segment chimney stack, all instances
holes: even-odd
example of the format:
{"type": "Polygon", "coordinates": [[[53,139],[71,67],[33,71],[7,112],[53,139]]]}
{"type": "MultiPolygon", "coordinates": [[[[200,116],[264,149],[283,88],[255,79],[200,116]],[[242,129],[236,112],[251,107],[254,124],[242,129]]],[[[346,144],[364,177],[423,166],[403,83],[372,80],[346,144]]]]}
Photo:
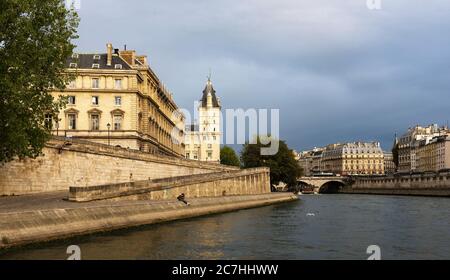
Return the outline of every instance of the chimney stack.
{"type": "Polygon", "coordinates": [[[108,43],[107,46],[107,66],[111,66],[112,65],[112,61],[113,47],[111,43],[108,43]]]}

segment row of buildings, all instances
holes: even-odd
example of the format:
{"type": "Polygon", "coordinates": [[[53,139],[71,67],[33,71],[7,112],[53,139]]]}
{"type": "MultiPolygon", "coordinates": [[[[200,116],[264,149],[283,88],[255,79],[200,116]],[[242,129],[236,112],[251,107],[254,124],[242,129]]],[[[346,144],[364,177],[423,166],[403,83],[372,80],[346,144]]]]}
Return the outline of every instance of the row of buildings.
{"type": "Polygon", "coordinates": [[[180,112],[171,92],[166,88],[149,65],[146,55],[137,55],[134,50],[126,50],[113,49],[112,44],[107,44],[106,53],[74,53],[67,61],[66,72],[74,78],[64,90],[55,90],[52,94],[55,98],[62,95],[67,97],[68,103],[65,109],[56,115],[50,114],[45,115],[45,123],[52,131],[54,135],[64,136],[133,149],[156,154],[161,154],[198,160],[220,161],[220,105],[209,78],[200,103],[198,125],[186,124],[184,115],[180,112]]]}
{"type": "Polygon", "coordinates": [[[381,148],[379,142],[359,142],[331,144],[324,147],[298,153],[298,161],[306,176],[325,173],[330,173],[344,175],[378,175],[391,174],[396,172],[403,173],[439,171],[450,169],[450,132],[448,127],[442,127],[435,124],[424,127],[418,126],[408,129],[399,139],[395,139],[394,147],[396,147],[398,156],[397,160],[398,166],[395,165],[394,155],[390,152],[384,152],[381,148]]]}
{"type": "Polygon", "coordinates": [[[411,128],[396,141],[396,144],[398,148],[398,172],[417,172],[438,171],[448,169],[450,168],[450,132],[447,126],[442,127],[435,124],[424,127],[416,126],[411,128]]]}
{"type": "Polygon", "coordinates": [[[376,142],[353,142],[349,143],[340,143],[327,145],[326,147],[316,148],[312,150],[299,153],[299,164],[302,168],[306,176],[310,176],[315,174],[330,173],[344,175],[383,175],[394,171],[393,167],[392,154],[387,153],[382,151],[380,143],[376,142]]]}

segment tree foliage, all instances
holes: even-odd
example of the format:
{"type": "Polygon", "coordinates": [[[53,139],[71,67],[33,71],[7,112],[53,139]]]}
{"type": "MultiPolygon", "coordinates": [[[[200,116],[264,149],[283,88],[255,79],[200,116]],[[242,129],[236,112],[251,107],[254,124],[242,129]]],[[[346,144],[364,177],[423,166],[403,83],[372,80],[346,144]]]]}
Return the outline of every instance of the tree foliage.
{"type": "Polygon", "coordinates": [[[73,53],[74,46],[71,41],[77,38],[76,31],[79,22],[77,13],[72,9],[68,10],[65,6],[65,1],[57,0],[2,0],[0,7],[0,146],[0,162],[9,161],[16,157],[22,158],[38,156],[49,137],[50,129],[44,125],[45,114],[56,114],[64,105],[64,99],[54,100],[49,92],[54,88],[63,89],[71,77],[64,73],[66,59],[73,53]]]}
{"type": "Polygon", "coordinates": [[[223,146],[221,149],[220,154],[220,160],[221,164],[235,166],[240,166],[240,161],[236,153],[232,148],[227,146],[223,146]]]}
{"type": "MultiPolygon", "coordinates": [[[[279,147],[278,152],[274,155],[261,155],[261,148],[270,146],[261,143],[260,137],[257,137],[256,144],[250,144],[248,143],[244,144],[241,154],[241,161],[245,169],[246,168],[260,167],[264,166],[270,168],[271,185],[277,184],[281,182],[287,183],[290,188],[297,184],[297,179],[301,174],[301,169],[296,160],[292,150],[288,148],[287,144],[283,141],[279,141],[279,147]]],[[[273,141],[278,141],[277,139],[270,139],[273,141]]]]}
{"type": "Polygon", "coordinates": [[[399,162],[399,147],[398,143],[394,143],[392,150],[393,160],[394,163],[397,168],[398,168],[399,162]]]}

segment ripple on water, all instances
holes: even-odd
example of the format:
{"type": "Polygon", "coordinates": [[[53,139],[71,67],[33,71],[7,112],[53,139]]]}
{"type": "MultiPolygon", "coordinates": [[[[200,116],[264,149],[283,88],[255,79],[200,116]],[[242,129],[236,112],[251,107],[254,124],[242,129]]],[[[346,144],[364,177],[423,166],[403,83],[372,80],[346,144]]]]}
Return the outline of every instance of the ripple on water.
{"type": "Polygon", "coordinates": [[[301,201],[246,210],[124,230],[35,245],[0,253],[0,259],[63,259],[67,257],[65,251],[68,245],[76,244],[81,247],[83,258],[88,259],[367,259],[366,248],[370,245],[380,245],[383,259],[450,259],[450,206],[448,199],[440,198],[356,195],[322,195],[320,196],[301,196],[301,201]],[[315,216],[306,216],[313,212],[315,216]]]}

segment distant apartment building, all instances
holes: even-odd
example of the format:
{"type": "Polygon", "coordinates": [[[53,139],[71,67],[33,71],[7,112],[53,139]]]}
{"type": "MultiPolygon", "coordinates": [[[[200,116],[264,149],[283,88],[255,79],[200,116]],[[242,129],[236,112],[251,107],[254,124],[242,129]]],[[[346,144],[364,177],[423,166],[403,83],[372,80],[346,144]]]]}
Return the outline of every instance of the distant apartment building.
{"type": "Polygon", "coordinates": [[[107,44],[106,53],[75,53],[68,58],[66,72],[73,75],[75,79],[62,91],[56,90],[51,94],[55,97],[62,95],[67,96],[68,103],[65,109],[56,116],[46,114],[46,125],[50,126],[53,134],[86,140],[154,153],[176,156],[184,156],[184,116],[180,113],[171,93],[164,87],[149,65],[146,56],[136,54],[135,50],[125,50],[113,49],[112,44],[107,44]]]}
{"type": "Polygon", "coordinates": [[[334,144],[328,145],[323,152],[321,165],[324,172],[330,172],[335,174],[348,175],[382,175],[385,173],[384,162],[384,155],[379,142],[351,142],[353,143],[334,144]]]}
{"type": "Polygon", "coordinates": [[[393,155],[391,152],[384,152],[384,166],[385,174],[392,174],[396,172],[396,167],[394,162],[393,155]]]}
{"type": "Polygon", "coordinates": [[[429,141],[422,140],[419,144],[417,151],[417,167],[416,171],[421,172],[434,171],[438,171],[450,168],[450,135],[442,135],[434,137],[429,141]]]}
{"type": "Polygon", "coordinates": [[[417,171],[418,167],[418,154],[419,146],[423,146],[426,145],[435,137],[446,134],[448,131],[447,127],[440,127],[436,124],[425,127],[418,126],[411,128],[409,128],[407,132],[400,137],[398,144],[398,157],[399,163],[398,168],[398,172],[412,172],[417,171]]]}
{"type": "Polygon", "coordinates": [[[299,164],[303,171],[305,176],[309,176],[322,172],[322,155],[325,148],[314,148],[314,149],[307,151],[300,152],[298,160],[299,164]]]}

